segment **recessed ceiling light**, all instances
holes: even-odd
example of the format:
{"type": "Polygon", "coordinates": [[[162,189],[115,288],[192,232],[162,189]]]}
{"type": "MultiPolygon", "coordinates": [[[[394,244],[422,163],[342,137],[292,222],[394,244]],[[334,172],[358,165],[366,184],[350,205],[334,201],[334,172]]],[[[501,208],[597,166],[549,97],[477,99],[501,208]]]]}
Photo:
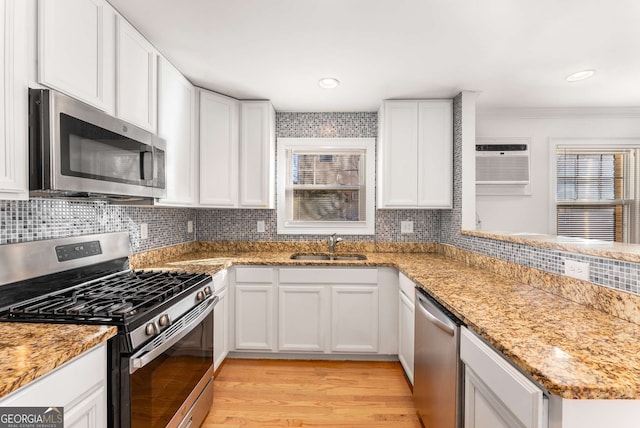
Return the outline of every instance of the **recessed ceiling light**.
{"type": "Polygon", "coordinates": [[[339,84],[340,83],[336,78],[332,78],[328,77],[327,78],[323,78],[318,81],[319,86],[322,88],[327,89],[331,89],[336,88],[339,84]]]}
{"type": "Polygon", "coordinates": [[[576,72],[566,77],[566,81],[569,82],[575,82],[584,80],[590,78],[595,75],[596,70],[590,69],[589,70],[585,70],[576,72]]]}

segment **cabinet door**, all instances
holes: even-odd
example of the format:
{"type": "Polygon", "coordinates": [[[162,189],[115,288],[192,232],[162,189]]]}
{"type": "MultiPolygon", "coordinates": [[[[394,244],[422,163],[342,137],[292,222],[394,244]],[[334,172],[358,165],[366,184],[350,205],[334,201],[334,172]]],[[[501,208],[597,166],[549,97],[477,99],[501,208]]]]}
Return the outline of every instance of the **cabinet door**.
{"type": "Polygon", "coordinates": [[[99,388],[85,396],[82,401],[69,409],[65,409],[64,418],[64,426],[68,428],[91,428],[106,427],[106,414],[104,414],[106,397],[106,388],[99,388]]]}
{"type": "Polygon", "coordinates": [[[117,116],[151,132],[156,133],[157,105],[157,51],[133,26],[131,26],[123,17],[117,16],[117,34],[116,55],[117,61],[116,86],[117,116]]]}
{"type": "Polygon", "coordinates": [[[230,98],[204,91],[200,91],[199,139],[200,161],[200,204],[215,207],[237,207],[238,201],[238,102],[230,98]]]}
{"type": "Polygon", "coordinates": [[[60,91],[103,110],[112,112],[114,100],[114,19],[115,13],[104,0],[62,0],[58,1],[40,0],[38,4],[38,80],[42,84],[60,91]]]}
{"type": "Polygon", "coordinates": [[[331,337],[332,343],[331,350],[337,352],[377,352],[378,348],[378,291],[377,286],[343,286],[338,285],[332,286],[331,337]]]}
{"type": "Polygon", "coordinates": [[[270,351],[274,350],[273,341],[273,285],[254,285],[236,284],[235,289],[235,345],[237,350],[266,350],[270,351]]]}
{"type": "Polygon", "coordinates": [[[382,107],[383,119],[380,157],[381,155],[379,174],[381,173],[381,187],[380,202],[381,208],[406,207],[415,207],[417,203],[418,164],[416,158],[418,150],[418,104],[414,101],[386,101],[382,107]]]}
{"type": "Polygon", "coordinates": [[[465,418],[468,422],[466,428],[501,426],[535,428],[546,428],[548,423],[548,402],[541,389],[513,366],[500,354],[467,328],[463,327],[461,331],[460,348],[460,359],[465,365],[465,373],[468,379],[465,391],[466,402],[465,407],[465,418]],[[491,425],[498,416],[505,421],[506,425],[491,425]],[[472,425],[475,420],[478,424],[472,425]]]}
{"type": "Polygon", "coordinates": [[[415,307],[408,297],[401,291],[399,293],[399,324],[398,357],[404,369],[406,376],[413,385],[414,359],[414,325],[415,327],[414,313],[415,307]]]}
{"type": "Polygon", "coordinates": [[[214,310],[214,370],[217,370],[226,357],[229,351],[228,328],[228,322],[227,318],[229,313],[228,304],[229,304],[228,293],[228,289],[224,289],[217,294],[219,299],[214,310]]]}
{"type": "Polygon", "coordinates": [[[484,383],[477,377],[473,371],[466,367],[465,370],[465,428],[503,428],[524,427],[524,425],[514,418],[499,400],[495,397],[484,383]]]}
{"type": "Polygon", "coordinates": [[[240,122],[240,196],[239,207],[254,208],[275,208],[275,113],[270,102],[266,101],[241,101],[240,122]]]}
{"type": "Polygon", "coordinates": [[[325,329],[328,322],[327,316],[329,311],[329,307],[327,299],[328,287],[324,286],[279,286],[279,317],[278,321],[279,331],[279,343],[278,350],[283,351],[324,351],[325,329]]]}
{"type": "Polygon", "coordinates": [[[430,208],[452,208],[452,164],[453,160],[452,155],[452,100],[432,100],[418,103],[418,150],[417,154],[418,162],[418,198],[417,203],[419,207],[430,208]]]}
{"type": "Polygon", "coordinates": [[[6,0],[0,3],[0,75],[0,97],[3,101],[0,105],[0,199],[28,199],[27,178],[28,174],[27,165],[27,110],[28,87],[27,68],[27,17],[26,12],[27,2],[20,0],[6,0]]]}
{"type": "Polygon", "coordinates": [[[161,200],[161,204],[184,205],[193,205],[197,203],[196,191],[197,165],[195,138],[195,88],[183,75],[164,58],[160,56],[158,64],[158,93],[158,135],[166,140],[167,146],[166,182],[167,190],[167,197],[161,200]]]}

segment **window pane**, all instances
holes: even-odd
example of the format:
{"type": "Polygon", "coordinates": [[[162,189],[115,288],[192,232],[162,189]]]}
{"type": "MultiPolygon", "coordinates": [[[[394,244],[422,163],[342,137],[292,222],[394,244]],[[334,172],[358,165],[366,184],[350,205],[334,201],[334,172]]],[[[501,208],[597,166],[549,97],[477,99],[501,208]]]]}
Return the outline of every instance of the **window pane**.
{"type": "Polygon", "coordinates": [[[557,155],[557,201],[581,200],[588,201],[601,201],[619,199],[623,198],[624,182],[622,171],[623,154],[575,154],[559,151],[557,155]]]}
{"type": "Polygon", "coordinates": [[[366,220],[365,197],[364,150],[338,151],[318,151],[290,150],[288,154],[291,160],[290,183],[291,189],[287,202],[292,207],[288,212],[292,214],[288,221],[349,221],[360,222],[366,220]]]}
{"type": "Polygon", "coordinates": [[[623,213],[624,211],[622,206],[566,206],[557,208],[557,231],[558,235],[591,239],[597,239],[611,241],[622,240],[622,227],[624,223],[623,213]]]}
{"type": "Polygon", "coordinates": [[[365,221],[365,211],[360,209],[360,191],[346,190],[294,190],[293,195],[293,221],[365,221]]]}

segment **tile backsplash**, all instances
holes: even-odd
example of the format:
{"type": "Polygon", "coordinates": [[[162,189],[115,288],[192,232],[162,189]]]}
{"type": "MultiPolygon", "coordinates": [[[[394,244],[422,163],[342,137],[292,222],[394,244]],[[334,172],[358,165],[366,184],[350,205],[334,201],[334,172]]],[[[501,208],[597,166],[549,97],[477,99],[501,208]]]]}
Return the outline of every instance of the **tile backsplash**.
{"type": "Polygon", "coordinates": [[[6,244],[89,234],[122,231],[129,231],[133,252],[145,251],[150,249],[195,240],[195,233],[187,233],[187,221],[195,221],[195,210],[175,208],[119,206],[101,202],[73,201],[54,199],[33,199],[26,201],[14,201],[0,200],[0,244],[6,244]],[[140,236],[140,223],[147,223],[149,227],[149,238],[143,240],[140,236]]]}

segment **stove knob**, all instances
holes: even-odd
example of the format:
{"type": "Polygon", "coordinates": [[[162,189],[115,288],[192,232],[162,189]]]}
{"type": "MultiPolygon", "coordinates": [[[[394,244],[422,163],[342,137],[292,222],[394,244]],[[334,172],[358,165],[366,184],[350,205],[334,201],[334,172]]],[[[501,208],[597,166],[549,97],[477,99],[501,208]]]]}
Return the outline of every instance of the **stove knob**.
{"type": "Polygon", "coordinates": [[[148,323],[145,328],[145,332],[147,336],[152,336],[158,333],[156,326],[152,323],[148,323]]]}
{"type": "Polygon", "coordinates": [[[197,302],[201,302],[205,297],[205,293],[202,291],[198,291],[196,295],[196,300],[197,302]]]}
{"type": "Polygon", "coordinates": [[[203,291],[204,291],[205,296],[211,296],[212,292],[211,288],[209,287],[211,286],[206,286],[203,291]]]}
{"type": "Polygon", "coordinates": [[[159,326],[161,327],[165,327],[171,324],[171,322],[170,318],[168,314],[165,314],[161,315],[158,321],[159,326]]]}

